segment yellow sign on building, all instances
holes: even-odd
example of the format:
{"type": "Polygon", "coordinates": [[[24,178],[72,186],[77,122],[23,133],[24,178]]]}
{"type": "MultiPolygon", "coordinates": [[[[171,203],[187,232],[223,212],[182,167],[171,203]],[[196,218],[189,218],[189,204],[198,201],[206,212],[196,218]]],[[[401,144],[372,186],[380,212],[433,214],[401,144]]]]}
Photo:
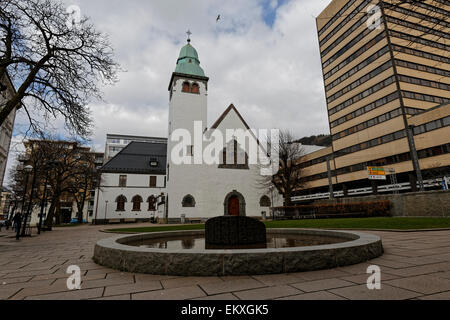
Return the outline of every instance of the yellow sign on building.
{"type": "Polygon", "coordinates": [[[368,167],[368,169],[369,179],[374,180],[386,180],[386,173],[384,167],[368,167]]]}

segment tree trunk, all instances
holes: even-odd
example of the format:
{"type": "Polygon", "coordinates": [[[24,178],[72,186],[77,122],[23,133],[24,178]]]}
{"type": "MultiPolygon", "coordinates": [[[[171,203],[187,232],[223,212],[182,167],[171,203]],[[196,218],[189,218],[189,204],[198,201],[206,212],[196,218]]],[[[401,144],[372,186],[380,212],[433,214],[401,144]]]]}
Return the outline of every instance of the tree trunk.
{"type": "Polygon", "coordinates": [[[56,201],[53,199],[50,206],[45,222],[45,226],[51,228],[53,224],[53,220],[55,209],[55,207],[56,201]]]}
{"type": "Polygon", "coordinates": [[[57,209],[59,205],[59,196],[54,196],[52,199],[50,208],[49,209],[45,222],[45,225],[48,227],[52,227],[53,225],[54,216],[55,217],[57,217],[57,209]]]}
{"type": "Polygon", "coordinates": [[[286,192],[284,194],[284,204],[287,208],[288,207],[292,205],[291,196],[291,192],[290,190],[286,190],[286,192]]]}
{"type": "Polygon", "coordinates": [[[55,219],[56,217],[55,223],[56,225],[60,225],[61,223],[61,204],[58,198],[56,205],[56,206],[55,219]]]}
{"type": "Polygon", "coordinates": [[[77,214],[78,224],[82,224],[83,222],[83,206],[80,202],[80,204],[77,203],[78,214],[77,212],[77,214]]]}

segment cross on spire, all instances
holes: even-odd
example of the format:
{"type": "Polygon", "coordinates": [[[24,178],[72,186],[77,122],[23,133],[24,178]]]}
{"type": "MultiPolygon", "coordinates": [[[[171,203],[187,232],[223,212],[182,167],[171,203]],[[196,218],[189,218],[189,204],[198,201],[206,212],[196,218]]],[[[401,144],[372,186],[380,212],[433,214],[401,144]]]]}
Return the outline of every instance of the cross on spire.
{"type": "Polygon", "coordinates": [[[191,41],[190,37],[192,34],[193,33],[189,30],[185,33],[189,36],[188,37],[187,41],[190,42],[191,41]]]}

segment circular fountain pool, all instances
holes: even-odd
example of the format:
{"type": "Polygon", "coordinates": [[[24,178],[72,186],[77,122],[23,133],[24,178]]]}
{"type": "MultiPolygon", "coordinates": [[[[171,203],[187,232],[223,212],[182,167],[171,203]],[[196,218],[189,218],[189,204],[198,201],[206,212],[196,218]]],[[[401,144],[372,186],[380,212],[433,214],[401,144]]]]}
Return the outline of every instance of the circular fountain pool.
{"type": "Polygon", "coordinates": [[[287,273],[331,268],[359,263],[375,258],[383,254],[382,240],[377,236],[359,232],[323,230],[283,229],[267,229],[267,243],[261,247],[252,247],[224,249],[205,248],[204,230],[192,231],[160,232],[121,236],[101,240],[96,244],[93,259],[98,264],[124,271],[153,274],[193,276],[259,274],[287,273]]]}
{"type": "Polygon", "coordinates": [[[184,236],[165,238],[141,238],[127,243],[127,245],[145,248],[149,248],[173,250],[184,250],[237,249],[254,249],[277,248],[288,248],[306,246],[312,246],[339,243],[349,241],[341,237],[332,236],[300,234],[268,234],[267,237],[266,243],[262,244],[229,246],[215,246],[210,244],[206,244],[205,237],[201,235],[184,236]]]}

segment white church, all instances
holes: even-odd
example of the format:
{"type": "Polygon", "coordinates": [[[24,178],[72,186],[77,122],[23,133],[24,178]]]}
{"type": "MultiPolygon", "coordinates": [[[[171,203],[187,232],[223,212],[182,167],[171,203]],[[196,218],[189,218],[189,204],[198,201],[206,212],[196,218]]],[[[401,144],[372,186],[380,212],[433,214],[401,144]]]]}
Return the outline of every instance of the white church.
{"type": "Polygon", "coordinates": [[[261,218],[264,213],[269,215],[271,205],[282,205],[282,199],[276,190],[269,191],[261,188],[261,166],[252,160],[255,154],[264,154],[264,149],[234,105],[230,105],[212,125],[208,127],[208,78],[201,67],[197,52],[188,39],[188,43],[182,48],[169,84],[170,100],[169,104],[168,143],[132,142],[102,167],[102,181],[95,198],[95,213],[93,219],[99,223],[130,222],[155,220],[162,223],[199,222],[220,215],[236,215],[257,217],[261,218]],[[246,138],[242,140],[230,132],[247,132],[246,138]]]}

